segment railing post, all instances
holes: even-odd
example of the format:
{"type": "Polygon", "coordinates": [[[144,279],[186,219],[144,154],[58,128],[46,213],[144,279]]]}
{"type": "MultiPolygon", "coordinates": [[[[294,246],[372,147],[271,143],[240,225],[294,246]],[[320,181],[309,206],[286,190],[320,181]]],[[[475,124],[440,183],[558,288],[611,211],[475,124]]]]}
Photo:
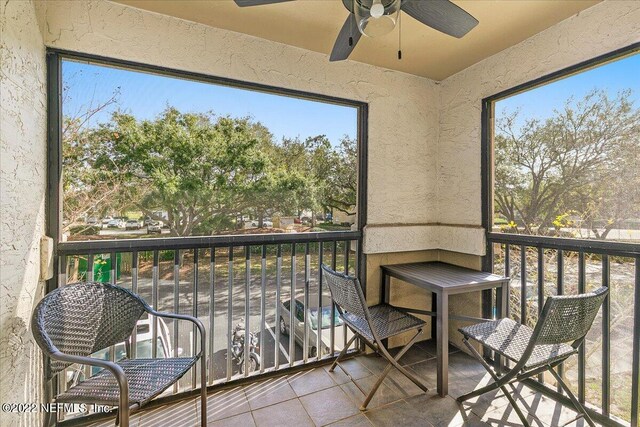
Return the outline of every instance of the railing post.
{"type": "Polygon", "coordinates": [[[278,244],[277,246],[276,263],[276,302],[275,300],[276,308],[275,344],[274,353],[274,366],[277,371],[280,365],[279,358],[281,341],[280,332],[281,310],[281,281],[282,259],[282,245],[278,244]]]}
{"type": "MultiPolygon", "coordinates": [[[[558,248],[557,255],[557,272],[556,283],[557,287],[556,291],[557,295],[564,295],[564,255],[562,250],[558,248]]],[[[558,367],[558,373],[560,377],[564,377],[564,364],[560,364],[558,367]]],[[[559,382],[556,387],[558,393],[564,393],[564,392],[559,382]]]]}
{"type": "MultiPolygon", "coordinates": [[[[132,289],[131,289],[134,294],[138,294],[138,252],[133,250],[132,255],[132,289]]],[[[135,359],[137,356],[137,325],[136,325],[131,336],[130,354],[128,354],[128,358],[135,359]]]]}
{"type": "Polygon", "coordinates": [[[229,245],[228,250],[228,274],[227,303],[227,352],[226,361],[227,381],[231,380],[232,372],[232,341],[233,319],[233,255],[234,247],[229,245]]]}
{"type": "Polygon", "coordinates": [[[640,397],[640,256],[636,256],[635,259],[634,308],[634,329],[633,345],[632,384],[631,411],[631,427],[639,427],[640,397]]]}
{"type": "Polygon", "coordinates": [[[245,323],[244,328],[245,332],[244,339],[243,361],[244,367],[243,369],[245,378],[249,375],[250,355],[251,333],[250,330],[250,301],[251,295],[250,291],[251,279],[251,248],[248,244],[245,248],[245,317],[244,321],[245,323]]]}
{"type": "Polygon", "coordinates": [[[309,355],[309,335],[310,321],[308,313],[309,309],[309,292],[310,270],[310,259],[309,244],[308,241],[305,245],[304,272],[304,291],[303,298],[304,302],[303,323],[303,359],[304,363],[307,363],[309,355]]]}
{"type": "MultiPolygon", "coordinates": [[[[510,278],[511,274],[510,257],[510,246],[507,242],[507,244],[505,244],[505,261],[504,259],[505,276],[510,278]]],[[[509,291],[509,301],[507,301],[506,306],[507,310],[506,311],[505,317],[508,318],[510,317],[511,307],[511,301],[510,299],[511,293],[510,289],[509,291]]],[[[511,288],[510,284],[511,280],[509,280],[509,288],[511,288]]]]}
{"type": "Polygon", "coordinates": [[[319,242],[318,245],[318,300],[317,304],[318,308],[318,316],[317,339],[317,360],[320,360],[322,357],[322,333],[323,329],[322,325],[323,311],[323,307],[322,303],[323,297],[323,276],[322,272],[323,258],[323,251],[324,249],[323,242],[319,242]]]}
{"type": "MultiPolygon", "coordinates": [[[[158,295],[159,267],[159,251],[154,249],[153,254],[152,281],[152,306],[154,310],[159,311],[158,302],[158,295]]],[[[157,316],[153,316],[153,321],[152,342],[157,344],[158,338],[158,328],[159,324],[157,316]]],[[[155,358],[157,357],[157,345],[152,345],[152,357],[155,358]]]]}
{"type": "MultiPolygon", "coordinates": [[[[611,384],[610,367],[611,359],[610,355],[611,349],[610,337],[611,315],[610,309],[611,307],[609,294],[607,294],[602,307],[602,408],[603,414],[609,416],[611,399],[610,390],[611,384]]],[[[610,291],[610,261],[608,255],[602,255],[602,286],[607,287],[610,291]]]]}
{"type": "MultiPolygon", "coordinates": [[[[330,340],[330,353],[333,354],[335,353],[335,317],[336,309],[334,303],[332,303],[331,308],[331,317],[330,340]]],[[[332,243],[331,270],[336,271],[337,257],[337,242],[335,239],[332,243]]]]}
{"type": "MultiPolygon", "coordinates": [[[[541,314],[544,302],[544,264],[544,247],[538,247],[537,272],[537,285],[538,287],[537,291],[538,299],[538,319],[540,319],[540,314],[541,314]]],[[[543,382],[544,379],[542,373],[538,377],[538,382],[543,382]]]]}
{"type": "MultiPolygon", "coordinates": [[[[193,256],[194,256],[193,263],[194,266],[193,271],[193,300],[192,313],[193,317],[198,318],[198,291],[199,277],[198,279],[199,271],[199,249],[195,248],[193,256]]],[[[193,325],[192,328],[192,356],[197,355],[198,331],[197,327],[193,325]]],[[[196,364],[192,369],[192,389],[197,389],[197,366],[201,366],[201,364],[196,364]]],[[[201,384],[201,387],[205,387],[205,384],[201,384]]]]}
{"type": "MultiPolygon", "coordinates": [[[[586,353],[585,348],[587,344],[586,338],[579,349],[578,358],[578,398],[581,404],[585,404],[585,393],[586,371],[585,364],[586,366],[586,353]]],[[[586,286],[585,261],[585,255],[583,251],[580,251],[578,258],[578,293],[580,294],[585,293],[586,286]]]]}
{"type": "Polygon", "coordinates": [[[521,266],[520,272],[521,278],[521,296],[520,300],[521,304],[520,311],[520,323],[526,325],[527,321],[527,267],[526,252],[527,248],[524,244],[520,246],[521,254],[520,260],[521,266]]]}
{"type": "Polygon", "coordinates": [[[291,243],[291,272],[290,295],[290,310],[289,351],[289,367],[294,366],[295,356],[295,336],[296,318],[295,313],[297,308],[296,295],[296,279],[297,281],[296,272],[296,243],[291,243]]]}
{"type": "MultiPolygon", "coordinates": [[[[174,305],[173,309],[174,313],[179,313],[180,303],[180,295],[179,291],[180,277],[180,250],[177,248],[174,252],[174,265],[173,269],[174,283],[173,295],[174,301],[174,305]]],[[[178,357],[179,345],[179,322],[175,319],[173,320],[174,340],[174,346],[173,353],[174,357],[178,357]]],[[[173,386],[174,393],[178,393],[178,385],[179,381],[176,381],[173,386]]]]}
{"type": "Polygon", "coordinates": [[[213,358],[215,347],[214,337],[215,325],[215,282],[216,278],[215,271],[216,263],[215,254],[216,248],[213,246],[210,247],[210,267],[209,278],[210,282],[209,291],[209,332],[208,336],[209,340],[209,372],[208,383],[212,384],[215,376],[214,372],[214,356],[213,358]]]}
{"type": "MultiPolygon", "coordinates": [[[[260,315],[261,313],[260,322],[260,335],[259,344],[260,352],[262,352],[264,348],[264,341],[266,318],[266,288],[267,282],[266,273],[267,265],[266,260],[267,250],[267,246],[263,243],[261,250],[261,290],[260,315]]],[[[261,356],[260,373],[264,373],[264,358],[261,356]]],[[[275,302],[278,304],[278,301],[275,302]]]]}

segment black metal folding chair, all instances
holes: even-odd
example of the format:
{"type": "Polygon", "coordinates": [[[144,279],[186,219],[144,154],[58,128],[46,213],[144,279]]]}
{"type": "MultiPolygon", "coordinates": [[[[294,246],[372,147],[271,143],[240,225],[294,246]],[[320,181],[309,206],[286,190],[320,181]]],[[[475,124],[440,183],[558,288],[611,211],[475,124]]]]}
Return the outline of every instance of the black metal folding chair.
{"type": "MultiPolygon", "coordinates": [[[[199,320],[191,316],[156,312],[142,298],[123,288],[104,283],[78,283],[61,287],[47,294],[34,310],[31,323],[34,338],[45,355],[44,377],[48,384],[46,399],[50,400],[50,383],[55,375],[74,363],[102,368],[98,373],[71,387],[56,397],[55,402],[95,404],[119,407],[116,423],[123,427],[128,427],[130,411],[138,409],[179,380],[200,358],[201,364],[201,425],[206,427],[206,371],[205,360],[206,338],[204,326],[199,320]],[[200,352],[192,357],[124,359],[116,362],[87,357],[93,353],[125,341],[128,358],[130,348],[128,341],[139,319],[145,312],[155,316],[190,321],[196,325],[200,333],[201,341],[200,352]]],[[[44,420],[47,427],[50,422],[48,417],[44,420]]]]}
{"type": "Polygon", "coordinates": [[[400,309],[387,304],[381,304],[369,307],[367,306],[359,280],[336,272],[322,264],[323,277],[329,287],[333,300],[337,307],[340,316],[349,329],[355,333],[342,350],[330,368],[330,372],[333,372],[336,366],[340,367],[366,397],[359,410],[365,410],[375,393],[382,383],[384,379],[393,367],[397,369],[426,393],[427,388],[420,380],[398,363],[400,359],[411,347],[417,340],[425,325],[424,321],[411,315],[400,309]],[[348,372],[339,362],[345,355],[348,349],[357,337],[361,338],[364,343],[389,362],[368,394],[358,385],[348,372]],[[417,331],[407,344],[398,352],[395,359],[381,341],[408,331],[417,331]]]}
{"type": "Polygon", "coordinates": [[[576,353],[583,342],[608,292],[607,287],[602,287],[592,292],[578,295],[552,296],[547,299],[535,328],[533,329],[507,318],[460,328],[459,330],[464,336],[463,342],[489,373],[495,382],[458,398],[459,403],[499,388],[502,390],[524,425],[528,427],[529,423],[513,397],[506,389],[506,385],[549,371],[564,390],[579,414],[578,418],[583,417],[590,426],[595,426],[587,412],[554,368],[576,353]],[[515,362],[515,366],[500,377],[470,343],[470,339],[478,342],[497,354],[515,362]]]}

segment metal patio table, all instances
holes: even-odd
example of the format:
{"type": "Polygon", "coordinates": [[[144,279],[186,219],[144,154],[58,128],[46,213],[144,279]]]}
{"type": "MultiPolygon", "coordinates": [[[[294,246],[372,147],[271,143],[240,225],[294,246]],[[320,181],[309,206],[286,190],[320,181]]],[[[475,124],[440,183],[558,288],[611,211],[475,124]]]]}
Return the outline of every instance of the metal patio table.
{"type": "MultiPolygon", "coordinates": [[[[478,271],[441,262],[421,262],[416,263],[389,265],[382,265],[381,295],[384,303],[390,303],[390,279],[393,277],[431,292],[435,297],[435,309],[430,311],[406,307],[401,307],[410,312],[432,316],[436,316],[437,374],[437,393],[444,398],[448,392],[448,359],[449,319],[470,321],[489,320],[466,316],[448,315],[449,301],[450,295],[486,290],[497,288],[497,314],[498,318],[506,317],[509,292],[509,278],[485,272],[478,271]]],[[[502,362],[497,361],[498,365],[502,362]]]]}

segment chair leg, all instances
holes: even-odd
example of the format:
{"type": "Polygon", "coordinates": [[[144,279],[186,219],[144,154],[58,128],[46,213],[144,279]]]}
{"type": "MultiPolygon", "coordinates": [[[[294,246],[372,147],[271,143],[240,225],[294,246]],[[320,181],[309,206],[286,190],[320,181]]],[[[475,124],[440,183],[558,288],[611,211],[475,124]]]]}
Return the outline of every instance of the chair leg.
{"type": "MultiPolygon", "coordinates": [[[[44,400],[47,404],[51,402],[52,390],[53,387],[52,380],[48,380],[45,385],[44,390],[44,400]]],[[[52,417],[54,413],[50,411],[46,411],[43,419],[44,427],[50,427],[53,425],[52,421],[52,417]]],[[[46,372],[45,370],[44,378],[46,378],[46,372]]]]}
{"type": "Polygon", "coordinates": [[[354,335],[348,342],[341,351],[338,356],[332,364],[329,370],[329,372],[333,372],[341,359],[346,353],[348,349],[355,339],[356,339],[357,335],[354,334],[354,335]]]}
{"type": "Polygon", "coordinates": [[[201,418],[201,427],[207,427],[207,390],[206,367],[206,361],[203,353],[201,357],[201,418]]]}
{"type": "Polygon", "coordinates": [[[578,413],[583,416],[585,420],[591,427],[595,427],[595,424],[589,415],[584,407],[575,396],[567,385],[562,379],[560,375],[556,373],[556,372],[551,366],[549,370],[556,379],[560,385],[565,391],[578,413]]]}
{"type": "Polygon", "coordinates": [[[122,399],[122,395],[120,398],[120,403],[117,410],[116,425],[119,425],[119,427],[129,427],[129,419],[130,409],[128,405],[123,405],[122,399]]]}
{"type": "Polygon", "coordinates": [[[511,394],[510,394],[505,385],[509,383],[511,379],[514,375],[507,375],[500,378],[493,372],[491,368],[478,352],[476,350],[465,338],[463,342],[474,356],[482,365],[492,378],[494,383],[473,391],[457,398],[456,400],[461,403],[471,398],[476,397],[499,388],[504,394],[520,419],[524,427],[531,427],[526,417],[511,394]]]}
{"type": "Polygon", "coordinates": [[[398,361],[413,345],[422,331],[420,329],[416,334],[400,351],[395,358],[391,357],[389,353],[379,344],[383,356],[389,362],[366,397],[360,408],[361,411],[364,411],[370,402],[378,388],[379,388],[385,378],[394,366],[421,389],[425,392],[429,390],[416,378],[399,364],[398,361]]]}
{"type": "Polygon", "coordinates": [[[422,331],[423,330],[419,330],[416,334],[401,350],[395,358],[392,357],[384,347],[379,344],[381,352],[384,353],[384,357],[400,372],[409,379],[417,386],[422,390],[426,392],[428,389],[417,377],[408,371],[402,366],[397,361],[414,345],[422,331]]]}
{"type": "Polygon", "coordinates": [[[490,369],[490,368],[479,353],[469,343],[466,339],[463,339],[463,343],[465,344],[472,354],[483,366],[487,370],[494,380],[494,382],[457,398],[456,400],[459,402],[463,402],[472,398],[477,397],[491,391],[495,390],[499,388],[501,379],[496,376],[490,369]]]}

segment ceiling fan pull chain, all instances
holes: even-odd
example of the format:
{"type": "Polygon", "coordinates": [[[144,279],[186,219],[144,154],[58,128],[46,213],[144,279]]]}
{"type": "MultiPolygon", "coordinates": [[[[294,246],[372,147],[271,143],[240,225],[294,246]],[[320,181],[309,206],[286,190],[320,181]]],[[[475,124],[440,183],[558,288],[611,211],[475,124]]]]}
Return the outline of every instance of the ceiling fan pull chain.
{"type": "Polygon", "coordinates": [[[401,34],[402,20],[401,15],[402,17],[402,13],[401,10],[398,14],[398,23],[399,35],[398,40],[399,44],[398,55],[398,60],[400,60],[402,59],[401,40],[401,34]]]}

